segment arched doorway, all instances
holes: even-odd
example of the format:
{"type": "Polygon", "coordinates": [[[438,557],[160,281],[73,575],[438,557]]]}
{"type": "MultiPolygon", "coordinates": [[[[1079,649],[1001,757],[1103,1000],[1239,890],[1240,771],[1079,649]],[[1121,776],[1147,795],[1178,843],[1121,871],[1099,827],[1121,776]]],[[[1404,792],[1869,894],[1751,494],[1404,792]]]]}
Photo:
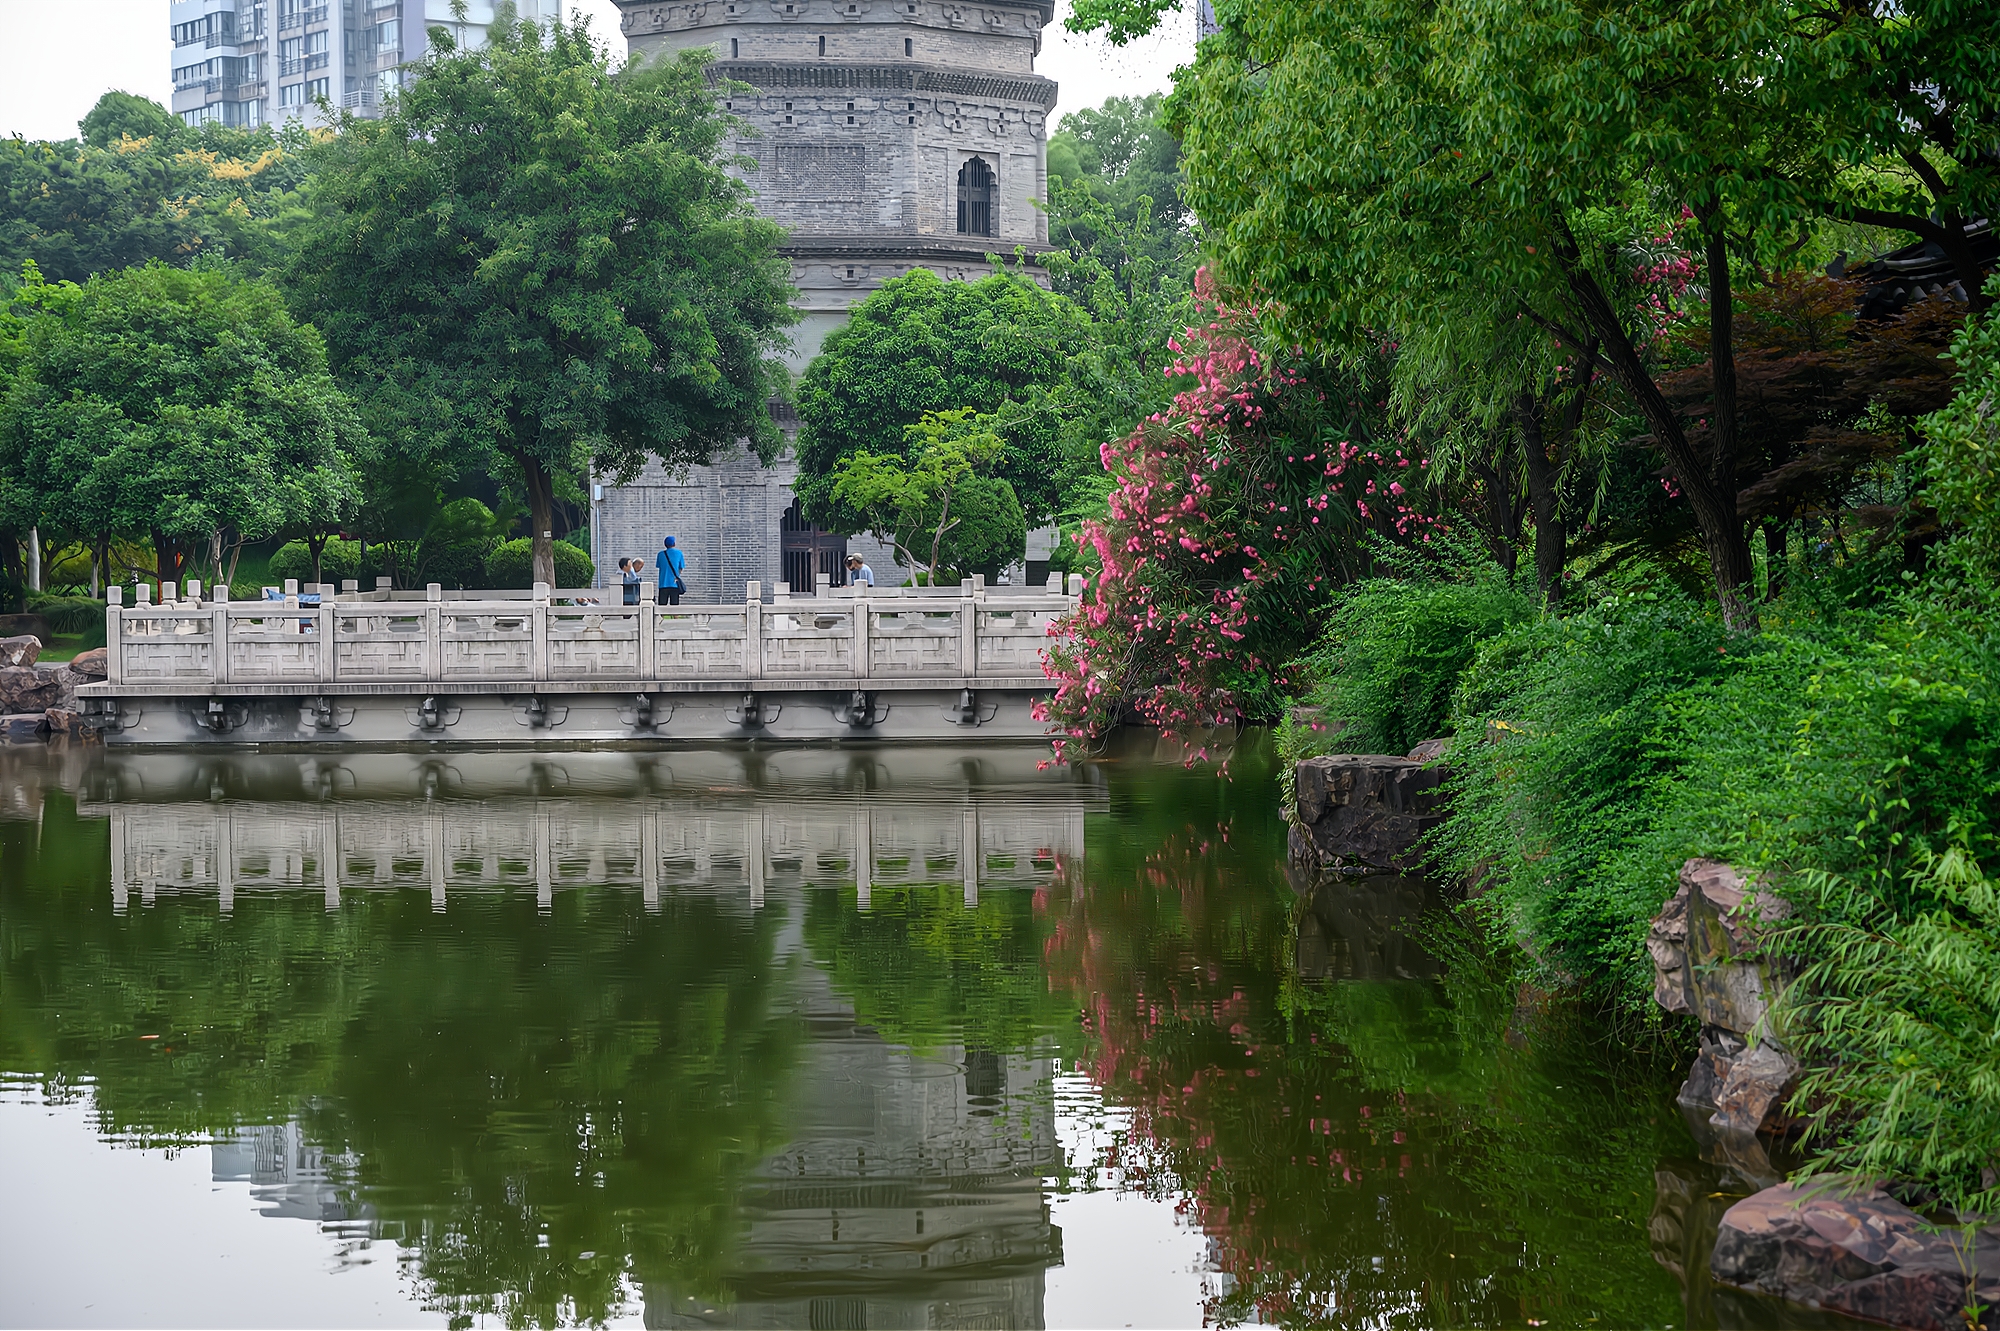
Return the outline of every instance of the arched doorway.
{"type": "Polygon", "coordinates": [[[957,208],[957,231],[963,234],[990,236],[994,234],[994,201],[996,177],[992,167],[982,158],[975,156],[966,161],[958,173],[957,208]]]}

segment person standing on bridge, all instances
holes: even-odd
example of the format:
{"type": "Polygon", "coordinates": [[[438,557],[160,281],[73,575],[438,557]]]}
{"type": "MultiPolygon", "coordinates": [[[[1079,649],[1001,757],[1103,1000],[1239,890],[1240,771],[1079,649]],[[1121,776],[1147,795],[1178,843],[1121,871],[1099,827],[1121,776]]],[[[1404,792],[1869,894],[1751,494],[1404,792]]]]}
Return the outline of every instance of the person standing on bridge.
{"type": "Polygon", "coordinates": [[[674,536],[666,536],[664,540],[662,549],[655,559],[658,578],[658,605],[678,605],[682,594],[686,589],[684,574],[685,566],[685,556],[677,547],[674,536]]]}
{"type": "Polygon", "coordinates": [[[872,588],[876,586],[875,576],[872,568],[865,563],[861,555],[857,553],[850,553],[847,559],[848,581],[850,586],[866,586],[872,588]]]}

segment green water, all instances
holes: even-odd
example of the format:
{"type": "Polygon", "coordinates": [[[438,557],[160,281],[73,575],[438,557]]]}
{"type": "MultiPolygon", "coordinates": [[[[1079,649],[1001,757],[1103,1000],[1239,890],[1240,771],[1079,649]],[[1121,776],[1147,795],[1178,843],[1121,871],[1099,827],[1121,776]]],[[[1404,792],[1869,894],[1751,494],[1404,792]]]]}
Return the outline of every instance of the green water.
{"type": "Polygon", "coordinates": [[[643,753],[255,756],[0,751],[0,1323],[15,1324],[431,1324],[874,1327],[1097,1325],[1559,1326],[1820,1325],[1805,1314],[1708,1288],[1703,1229],[1757,1171],[1705,1162],[1672,1104],[1673,1063],[1505,981],[1418,881],[1376,880],[1303,899],[1286,880],[1270,758],[1253,742],[1223,781],[1129,747],[1104,763],[1044,771],[1032,750],[732,750],[643,753]]]}

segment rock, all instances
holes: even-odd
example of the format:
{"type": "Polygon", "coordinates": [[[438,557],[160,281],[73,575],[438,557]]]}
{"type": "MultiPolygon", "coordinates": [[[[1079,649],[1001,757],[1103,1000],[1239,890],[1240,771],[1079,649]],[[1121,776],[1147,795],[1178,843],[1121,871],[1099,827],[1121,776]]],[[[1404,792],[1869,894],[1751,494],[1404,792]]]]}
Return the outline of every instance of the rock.
{"type": "Polygon", "coordinates": [[[47,730],[51,735],[77,733],[80,729],[81,714],[75,711],[63,708],[50,708],[45,711],[44,718],[47,730]]]}
{"type": "Polygon", "coordinates": [[[108,672],[108,656],[106,647],[97,647],[77,654],[69,663],[70,669],[89,680],[94,681],[106,679],[108,672]]]}
{"type": "Polygon", "coordinates": [[[1970,1251],[1960,1230],[1936,1230],[1922,1217],[1875,1185],[1858,1188],[1852,1196],[1839,1196],[1839,1180],[1818,1180],[1811,1184],[1779,1184],[1732,1205],[1721,1219],[1709,1264],[1716,1281],[1869,1320],[1925,1331],[1964,1330],[1971,1297],[1989,1305],[2000,1301],[2000,1228],[1989,1226],[1977,1231],[1970,1251]]]}
{"type": "Polygon", "coordinates": [[[1437,738],[1424,741],[1415,746],[1407,755],[1410,760],[1420,762],[1429,762],[1437,760],[1443,756],[1449,744],[1448,738],[1437,738]]]}
{"type": "Polygon", "coordinates": [[[1303,760],[1295,769],[1298,818],[1290,834],[1288,851],[1295,860],[1310,868],[1351,867],[1398,871],[1419,868],[1418,840],[1444,820],[1444,812],[1438,790],[1448,774],[1446,769],[1400,757],[1375,755],[1330,755],[1303,760]]]}
{"type": "Polygon", "coordinates": [[[1682,1104],[1711,1111],[1713,1125],[1724,1132],[1778,1131],[1790,1125],[1782,1105],[1796,1084],[1798,1065],[1767,1031],[1752,1049],[1750,1039],[1793,974],[1787,960],[1766,955],[1766,940],[1772,928],[1791,916],[1790,904],[1724,863],[1691,858],[1681,869],[1679,888],[1651,923],[1646,946],[1655,966],[1654,999],[1666,1011],[1693,1015],[1701,1021],[1700,1052],[1679,1097],[1682,1104]]]}
{"type": "Polygon", "coordinates": [[[13,666],[33,666],[37,661],[43,646],[42,639],[32,634],[0,638],[0,665],[13,666]]]}
{"type": "Polygon", "coordinates": [[[8,743],[34,743],[42,741],[47,731],[46,715],[41,712],[0,715],[0,734],[8,743]]]}
{"type": "Polygon", "coordinates": [[[60,702],[61,687],[53,672],[30,666],[0,666],[0,713],[11,714],[33,712],[37,714],[60,702]]]}

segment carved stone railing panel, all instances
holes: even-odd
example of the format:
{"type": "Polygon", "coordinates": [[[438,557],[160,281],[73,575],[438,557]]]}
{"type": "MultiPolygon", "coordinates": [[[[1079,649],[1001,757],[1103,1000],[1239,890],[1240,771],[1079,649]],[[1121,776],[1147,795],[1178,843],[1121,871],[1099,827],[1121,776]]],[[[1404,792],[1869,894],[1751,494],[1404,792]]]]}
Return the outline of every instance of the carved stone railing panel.
{"type": "Polygon", "coordinates": [[[534,678],[534,622],[532,606],[488,606],[472,612],[461,603],[450,607],[441,616],[442,677],[446,679],[499,680],[526,680],[534,678]]]}
{"type": "Polygon", "coordinates": [[[157,607],[141,606],[126,612],[127,619],[117,648],[126,681],[137,683],[176,683],[184,681],[205,681],[213,678],[213,617],[199,609],[186,610],[170,604],[157,607]]]}
{"type": "Polygon", "coordinates": [[[760,629],[764,677],[807,677],[852,676],[856,673],[853,611],[828,605],[820,610],[811,601],[773,608],[765,615],[760,629]]]}
{"type": "Polygon", "coordinates": [[[869,673],[873,675],[960,676],[968,673],[963,664],[963,637],[961,611],[912,607],[870,611],[869,644],[869,673]]]}
{"type": "Polygon", "coordinates": [[[743,677],[749,673],[747,616],[744,608],[721,610],[682,610],[663,608],[655,613],[654,678],[664,681],[693,677],[743,677]]]}
{"type": "Polygon", "coordinates": [[[1006,610],[977,610],[978,630],[976,636],[978,659],[974,673],[997,675],[1032,675],[1040,673],[1051,625],[1060,615],[1050,611],[1021,608],[1006,610]]]}
{"type": "Polygon", "coordinates": [[[322,642],[313,630],[318,618],[313,612],[272,613],[267,606],[241,610],[233,606],[228,609],[227,648],[228,679],[235,682],[316,682],[322,669],[322,642]]]}
{"type": "Polygon", "coordinates": [[[371,605],[373,613],[355,614],[337,608],[332,616],[334,628],[335,679],[340,680],[422,680],[430,675],[430,644],[425,616],[420,606],[416,612],[385,613],[371,605]]]}
{"type": "Polygon", "coordinates": [[[548,611],[548,678],[555,680],[601,678],[636,679],[642,677],[640,654],[640,611],[599,607],[553,608],[548,611]]]}

